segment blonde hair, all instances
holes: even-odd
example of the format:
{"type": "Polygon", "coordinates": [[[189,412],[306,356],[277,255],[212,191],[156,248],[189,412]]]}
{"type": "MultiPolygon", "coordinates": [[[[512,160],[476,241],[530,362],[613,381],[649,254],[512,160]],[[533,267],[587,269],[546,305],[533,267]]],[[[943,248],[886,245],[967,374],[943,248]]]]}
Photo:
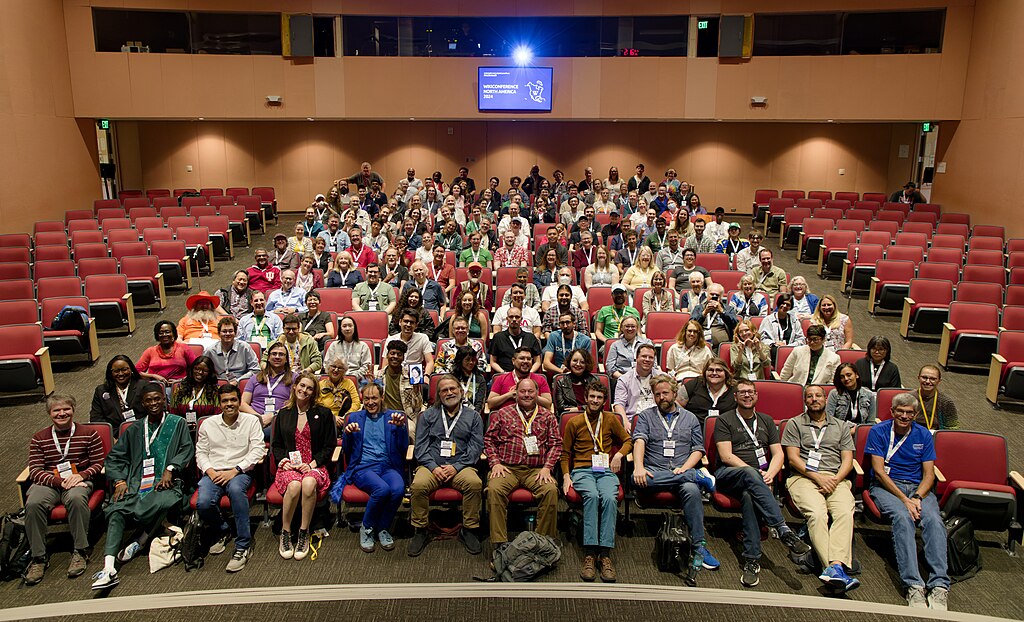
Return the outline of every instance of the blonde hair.
{"type": "Polygon", "coordinates": [[[692,326],[698,331],[697,342],[692,345],[697,345],[702,342],[706,348],[708,347],[706,342],[703,337],[703,326],[695,320],[691,319],[686,322],[680,329],[675,338],[677,344],[686,347],[686,329],[692,326]]]}
{"type": "Polygon", "coordinates": [[[824,294],[819,299],[818,303],[812,316],[812,323],[824,326],[829,329],[836,328],[839,326],[842,317],[835,297],[830,294],[824,294]],[[834,311],[831,319],[826,321],[821,314],[822,303],[826,300],[831,300],[834,311]]]}

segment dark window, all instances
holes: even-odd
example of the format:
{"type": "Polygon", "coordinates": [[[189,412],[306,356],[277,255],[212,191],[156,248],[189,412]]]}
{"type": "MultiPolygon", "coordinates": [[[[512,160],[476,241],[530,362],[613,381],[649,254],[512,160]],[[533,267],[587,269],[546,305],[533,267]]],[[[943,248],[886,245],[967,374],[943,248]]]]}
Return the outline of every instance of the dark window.
{"type": "Polygon", "coordinates": [[[755,14],[753,55],[758,56],[788,56],[833,55],[839,54],[842,29],[842,13],[815,13],[813,14],[755,14]]]}
{"type": "Polygon", "coordinates": [[[851,13],[847,15],[843,32],[843,54],[939,53],[941,50],[945,11],[941,10],[867,13],[851,13]]]}
{"type": "Polygon", "coordinates": [[[719,30],[719,17],[715,16],[713,17],[697,17],[697,57],[718,57],[719,30]]]}
{"type": "Polygon", "coordinates": [[[638,56],[653,56],[657,57],[676,56],[686,56],[689,22],[688,16],[639,16],[633,18],[633,43],[631,47],[638,50],[638,56]]]}
{"type": "Polygon", "coordinates": [[[313,23],[314,27],[314,55],[317,57],[335,57],[335,44],[334,17],[314,17],[313,23]]]}
{"type": "Polygon", "coordinates": [[[282,51],[280,14],[205,13],[191,12],[193,53],[255,55],[281,55],[282,51]]]}
{"type": "Polygon", "coordinates": [[[186,53],[190,51],[188,18],[185,12],[127,10],[113,9],[93,9],[93,20],[96,51],[103,52],[120,52],[122,47],[129,41],[138,41],[143,46],[148,46],[151,53],[186,53]]]}
{"type": "Polygon", "coordinates": [[[346,17],[343,21],[344,52],[346,56],[398,56],[398,17],[361,17],[346,17]]]}

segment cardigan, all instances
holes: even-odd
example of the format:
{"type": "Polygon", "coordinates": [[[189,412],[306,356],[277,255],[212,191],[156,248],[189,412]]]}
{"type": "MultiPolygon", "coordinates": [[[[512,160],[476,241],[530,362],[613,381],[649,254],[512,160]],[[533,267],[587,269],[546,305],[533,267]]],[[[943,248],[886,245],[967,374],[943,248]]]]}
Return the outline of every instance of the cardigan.
{"type": "MultiPolygon", "coordinates": [[[[310,442],[312,458],[318,466],[326,466],[331,460],[333,452],[337,444],[337,433],[333,413],[327,408],[315,403],[310,405],[307,415],[307,420],[310,430],[310,442]]],[[[271,449],[276,464],[288,457],[289,452],[296,450],[295,437],[298,415],[297,408],[293,404],[278,411],[274,419],[271,449]]]]}

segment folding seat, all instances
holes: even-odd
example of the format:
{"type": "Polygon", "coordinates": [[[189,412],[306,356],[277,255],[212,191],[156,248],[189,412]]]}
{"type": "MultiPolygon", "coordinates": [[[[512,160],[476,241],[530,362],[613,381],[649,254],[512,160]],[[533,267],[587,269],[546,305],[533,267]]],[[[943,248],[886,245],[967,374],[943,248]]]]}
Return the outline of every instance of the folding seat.
{"type": "MultiPolygon", "coordinates": [[[[881,204],[885,201],[863,199],[853,203],[853,209],[864,210],[871,212],[872,216],[876,213],[881,210],[881,204]]],[[[865,196],[867,196],[871,193],[866,193],[865,196]]]]}
{"type": "Polygon", "coordinates": [[[711,271],[711,280],[715,283],[720,284],[727,291],[739,290],[739,281],[746,273],[742,271],[734,270],[724,270],[722,271],[711,271]]]}
{"type": "Polygon", "coordinates": [[[928,237],[921,233],[901,232],[896,235],[894,244],[900,246],[915,246],[919,247],[925,252],[929,247],[928,237]]]}
{"type": "Polygon", "coordinates": [[[804,220],[810,218],[812,212],[810,208],[793,207],[785,209],[780,225],[780,248],[785,248],[785,243],[796,243],[799,237],[799,233],[803,230],[803,224],[804,220]]]}
{"type": "MultiPolygon", "coordinates": [[[[758,394],[758,411],[769,415],[777,422],[800,415],[804,410],[803,392],[804,386],[798,383],[775,380],[754,380],[758,394]]],[[[780,364],[785,362],[780,360],[780,364]]]]}
{"type": "Polygon", "coordinates": [[[952,363],[967,365],[980,365],[989,363],[990,356],[996,349],[999,324],[999,308],[995,305],[979,303],[954,301],[949,306],[949,319],[943,326],[938,361],[945,369],[952,363]]]}
{"type": "Polygon", "coordinates": [[[830,191],[814,190],[816,191],[809,191],[807,194],[808,199],[818,200],[822,203],[827,201],[832,200],[832,192],[830,191]]]}
{"type": "Polygon", "coordinates": [[[175,205],[173,206],[160,207],[159,214],[165,225],[170,218],[187,216],[187,211],[185,207],[175,205]]]}
{"type": "Polygon", "coordinates": [[[34,299],[2,299],[0,302],[0,325],[4,326],[22,324],[32,324],[39,321],[39,309],[34,299]]]}
{"type": "Polygon", "coordinates": [[[118,198],[122,203],[126,200],[132,198],[140,198],[144,197],[144,193],[140,190],[130,189],[132,190],[120,190],[118,193],[118,198]]]}
{"type": "MultiPolygon", "coordinates": [[[[1008,285],[1005,290],[1004,304],[1008,308],[1012,306],[1024,305],[1024,286],[1020,285],[1008,285]]],[[[1004,307],[1004,316],[1007,310],[1004,307]]]]}
{"type": "Polygon", "coordinates": [[[119,242],[111,245],[111,256],[119,262],[125,257],[130,256],[148,255],[148,244],[143,241],[135,241],[133,242],[119,242]]]}
{"type": "Polygon", "coordinates": [[[192,227],[196,226],[196,219],[190,215],[183,215],[179,216],[175,216],[168,218],[166,222],[167,228],[177,233],[179,229],[187,227],[192,227]]]}
{"type": "Polygon", "coordinates": [[[179,198],[184,194],[188,193],[193,194],[197,194],[198,190],[194,188],[176,188],[172,190],[172,195],[175,199],[179,198]]]}
{"type": "MultiPolygon", "coordinates": [[[[33,244],[33,240],[28,234],[20,233],[13,233],[9,234],[0,234],[0,248],[31,248],[33,244]]],[[[53,235],[56,232],[43,232],[44,240],[47,235],[53,235]]]]}
{"type": "MultiPolygon", "coordinates": [[[[516,273],[519,268],[515,266],[499,267],[496,272],[496,285],[500,286],[504,285],[509,286],[517,282],[516,273]]],[[[532,273],[531,275],[531,281],[532,279],[532,273]]]]}
{"type": "Polygon", "coordinates": [[[918,278],[944,280],[948,281],[954,285],[960,281],[960,265],[953,263],[934,262],[930,261],[925,261],[918,265],[918,278]]]}
{"type": "Polygon", "coordinates": [[[134,225],[139,218],[149,217],[151,218],[159,216],[156,208],[146,206],[148,207],[138,207],[130,209],[128,213],[129,220],[130,219],[134,225]]]}
{"type": "Polygon", "coordinates": [[[126,228],[124,229],[114,229],[108,232],[106,239],[107,246],[111,248],[116,244],[128,242],[139,242],[139,231],[132,228],[126,228]]]}
{"type": "Polygon", "coordinates": [[[157,189],[150,189],[146,190],[146,197],[151,200],[158,198],[164,198],[171,197],[171,193],[169,189],[161,188],[157,189]]]}
{"type": "MultiPolygon", "coordinates": [[[[103,241],[103,235],[99,227],[98,221],[93,219],[83,220],[79,219],[68,222],[67,227],[67,233],[66,238],[70,237],[73,245],[76,234],[90,234],[88,241],[103,241]],[[99,234],[97,239],[93,234],[99,234]]],[[[45,232],[49,235],[56,232],[45,232]]]]}
{"type": "Polygon", "coordinates": [[[145,231],[152,228],[164,228],[165,222],[163,218],[159,216],[154,217],[143,217],[138,219],[135,223],[135,228],[140,234],[145,231]]]}
{"type": "Polygon", "coordinates": [[[206,196],[201,196],[197,197],[183,197],[181,200],[181,207],[189,214],[193,208],[199,206],[204,206],[208,205],[209,198],[206,196]]]}
{"type": "Polygon", "coordinates": [[[845,212],[841,209],[833,207],[824,207],[814,211],[813,216],[814,218],[829,219],[836,221],[843,219],[845,212]]]}
{"type": "Polygon", "coordinates": [[[952,222],[940,222],[936,227],[936,234],[942,234],[959,235],[966,239],[970,236],[970,230],[968,225],[962,223],[952,222]]]}
{"type": "Polygon", "coordinates": [[[1005,247],[1005,252],[1011,255],[1016,252],[1024,252],[1024,238],[1015,238],[1007,241],[1005,247]]]}
{"type": "Polygon", "coordinates": [[[263,219],[272,218],[277,224],[278,216],[278,209],[275,191],[273,187],[252,187],[252,195],[259,197],[264,214],[263,219]]]}
{"type": "Polygon", "coordinates": [[[235,204],[235,196],[222,196],[213,196],[209,197],[209,205],[216,209],[226,205],[231,205],[235,204]]]}
{"type": "Polygon", "coordinates": [[[208,188],[202,188],[199,190],[199,194],[204,197],[223,196],[225,191],[221,188],[206,187],[208,188]]]}
{"type": "Polygon", "coordinates": [[[870,277],[874,274],[876,262],[884,258],[884,249],[883,245],[858,243],[847,245],[847,257],[843,261],[843,267],[841,278],[844,288],[849,284],[851,292],[855,290],[868,290],[870,285],[870,277]]]}
{"type": "Polygon", "coordinates": [[[814,217],[805,219],[802,224],[802,229],[799,233],[797,251],[797,257],[798,261],[808,260],[816,261],[822,245],[825,233],[834,230],[835,222],[831,219],[814,217]]]}
{"type": "Polygon", "coordinates": [[[876,214],[876,220],[881,221],[895,222],[899,228],[901,227],[906,219],[906,217],[902,211],[886,210],[883,209],[876,214]]]}
{"type": "Polygon", "coordinates": [[[802,208],[809,209],[812,213],[823,206],[823,200],[816,198],[809,198],[805,199],[797,199],[795,205],[796,208],[802,208]]]}
{"type": "Polygon", "coordinates": [[[65,223],[69,223],[74,220],[95,220],[95,213],[91,210],[72,209],[72,210],[65,210],[65,223]]]}
{"type": "Polygon", "coordinates": [[[1015,331],[1020,330],[1024,330],[1024,306],[1018,305],[1010,305],[1008,302],[1004,307],[1002,312],[1000,326],[1001,330],[1010,330],[1015,331]]]}
{"type": "Polygon", "coordinates": [[[132,224],[130,220],[126,218],[108,218],[101,223],[101,228],[106,239],[110,231],[118,229],[132,229],[132,224]]]}
{"type": "MultiPolygon", "coordinates": [[[[586,292],[586,297],[589,309],[589,319],[593,327],[594,318],[601,308],[612,304],[611,293],[611,288],[605,287],[592,288],[586,292]]],[[[501,301],[496,301],[496,305],[501,301]]]]}
{"type": "MultiPolygon", "coordinates": [[[[23,263],[28,264],[32,262],[32,253],[29,247],[0,247],[0,263],[23,263]]],[[[43,246],[39,248],[53,248],[53,246],[43,246]]],[[[63,246],[64,251],[68,250],[67,246],[63,246]]]]}
{"type": "Polygon", "coordinates": [[[107,245],[102,243],[79,243],[74,246],[74,257],[76,262],[83,259],[104,258],[109,257],[109,249],[107,245]]]}
{"type": "Polygon", "coordinates": [[[791,208],[795,207],[795,199],[785,198],[778,199],[770,199],[769,206],[763,233],[766,238],[769,232],[777,232],[784,218],[785,210],[791,208]]]}
{"type": "Polygon", "coordinates": [[[682,327],[690,318],[690,314],[683,312],[671,312],[664,311],[660,312],[652,312],[647,315],[647,324],[645,336],[653,342],[658,342],[664,340],[674,339],[682,327]]]}
{"type": "Polygon", "coordinates": [[[864,222],[865,226],[873,220],[874,212],[866,209],[854,208],[847,211],[844,215],[844,219],[851,220],[860,220],[864,222]]]}
{"type": "Polygon", "coordinates": [[[103,258],[86,258],[78,261],[78,276],[87,282],[90,275],[105,275],[118,274],[117,265],[117,260],[111,257],[103,258]]]}
{"type": "Polygon", "coordinates": [[[1001,285],[994,283],[986,283],[978,282],[962,281],[957,285],[956,292],[956,300],[964,302],[975,302],[979,303],[992,304],[1002,309],[1004,297],[1004,289],[1001,285]]]}
{"type": "Polygon", "coordinates": [[[353,290],[350,288],[333,288],[319,288],[315,291],[321,296],[321,301],[320,305],[322,310],[334,312],[340,314],[344,314],[353,310],[352,296],[353,290]]]}
{"type": "Polygon", "coordinates": [[[165,286],[182,286],[186,289],[191,289],[191,267],[184,242],[177,240],[153,240],[150,244],[150,253],[159,258],[160,271],[164,274],[165,286]]]}
{"type": "Polygon", "coordinates": [[[153,200],[153,208],[156,209],[158,214],[165,207],[175,207],[179,206],[178,199],[175,197],[158,197],[153,200]]]}
{"type": "Polygon", "coordinates": [[[95,362],[100,355],[95,322],[90,321],[86,331],[72,330],[54,330],[52,323],[65,306],[73,306],[80,307],[88,313],[89,307],[89,300],[83,296],[62,296],[43,299],[40,301],[44,344],[49,348],[51,357],[76,357],[85,356],[89,362],[95,362]]]}
{"type": "Polygon", "coordinates": [[[229,222],[227,216],[210,215],[198,217],[198,226],[205,227],[209,230],[209,238],[212,243],[213,251],[218,257],[225,257],[234,258],[234,253],[233,238],[231,234],[229,222]]]}
{"type": "Polygon", "coordinates": [[[388,338],[388,327],[389,319],[386,313],[382,311],[352,311],[347,314],[355,320],[360,329],[360,337],[362,338],[365,332],[367,339],[377,339],[382,340],[388,338]]]}
{"type": "Polygon", "coordinates": [[[893,221],[875,220],[868,224],[867,230],[861,236],[861,241],[865,243],[874,243],[888,245],[892,244],[895,237],[899,230],[899,225],[893,221]],[[881,234],[886,234],[888,237],[887,242],[881,234]],[[863,241],[866,235],[869,241],[863,241]]]}
{"type": "Polygon", "coordinates": [[[34,285],[32,279],[9,279],[7,280],[0,280],[0,300],[35,299],[34,285]]]}
{"type": "Polygon", "coordinates": [[[98,330],[121,330],[126,329],[130,335],[135,329],[135,316],[132,296],[128,290],[127,278],[120,274],[96,274],[88,276],[84,279],[84,292],[90,303],[90,315],[94,318],[98,330]]]}
{"type": "Polygon", "coordinates": [[[897,260],[912,261],[916,267],[924,261],[925,249],[919,246],[904,246],[899,244],[886,248],[886,259],[891,260],[897,260]]]}
{"type": "Polygon", "coordinates": [[[720,253],[697,253],[695,260],[695,265],[705,268],[709,271],[727,271],[731,269],[730,260],[727,255],[720,253]]]}
{"type": "Polygon", "coordinates": [[[884,193],[870,192],[864,192],[861,198],[861,202],[874,202],[880,205],[888,200],[888,195],[884,193]]]}
{"type": "Polygon", "coordinates": [[[846,201],[852,204],[860,200],[860,194],[857,192],[836,192],[834,198],[838,201],[846,201]]]}
{"type": "Polygon", "coordinates": [[[940,224],[951,223],[964,225],[970,228],[971,221],[970,214],[962,213],[942,213],[939,220],[940,224]]]}
{"type": "Polygon", "coordinates": [[[127,255],[119,259],[119,270],[128,280],[128,287],[133,296],[133,302],[136,308],[156,305],[161,310],[166,307],[167,299],[164,283],[163,275],[160,271],[159,258],[152,255],[127,255]]]}
{"type": "MultiPolygon", "coordinates": [[[[37,283],[43,278],[67,276],[77,276],[76,266],[74,262],[69,260],[58,260],[54,261],[47,261],[37,262],[34,266],[34,278],[37,283]]],[[[25,277],[16,277],[20,279],[25,277]]]]}
{"type": "Polygon", "coordinates": [[[36,221],[33,226],[33,236],[41,232],[60,232],[62,233],[66,231],[65,223],[61,221],[36,221]]]}
{"type": "Polygon", "coordinates": [[[1015,267],[1009,270],[1009,284],[1013,285],[1016,284],[1024,284],[1024,268],[1015,267]]]}
{"type": "MultiPolygon", "coordinates": [[[[35,238],[35,245],[53,245],[68,244],[68,235],[61,232],[40,232],[35,238]]],[[[27,244],[24,248],[30,248],[27,244]]]]}
{"type": "Polygon", "coordinates": [[[127,218],[127,214],[123,208],[104,208],[97,211],[97,219],[102,228],[104,221],[111,219],[123,219],[127,218]]]}
{"type": "Polygon", "coordinates": [[[55,390],[49,351],[44,345],[42,329],[38,323],[24,325],[0,326],[0,393],[19,394],[34,392],[42,387],[44,396],[50,394],[55,390]]]}
{"type": "MultiPolygon", "coordinates": [[[[85,218],[92,218],[97,215],[100,209],[109,209],[107,208],[124,209],[121,200],[115,199],[99,199],[93,201],[93,209],[85,218]]],[[[87,210],[78,210],[81,211],[89,211],[87,210]]]]}
{"type": "Polygon", "coordinates": [[[77,275],[71,276],[49,277],[38,280],[36,284],[36,300],[42,300],[53,297],[74,296],[83,296],[83,290],[82,281],[77,275]]]}
{"type": "Polygon", "coordinates": [[[903,226],[902,231],[906,233],[916,233],[924,235],[930,241],[934,233],[934,226],[928,223],[922,222],[906,221],[903,226]]]}
{"type": "Polygon", "coordinates": [[[227,218],[229,226],[232,232],[234,243],[244,244],[246,246],[251,245],[251,240],[248,221],[245,214],[245,210],[244,206],[238,205],[224,205],[219,208],[219,215],[227,218]]]}
{"type": "Polygon", "coordinates": [[[236,198],[237,204],[243,206],[251,231],[254,227],[261,232],[265,232],[266,220],[266,212],[259,196],[249,196],[240,196],[236,198]]]}
{"type": "Polygon", "coordinates": [[[880,211],[898,211],[903,213],[905,218],[908,216],[911,210],[911,205],[895,202],[886,201],[882,203],[880,211]]]}
{"type": "Polygon", "coordinates": [[[954,264],[961,267],[964,263],[965,257],[962,247],[957,248],[951,247],[935,246],[933,242],[933,246],[929,250],[927,256],[928,262],[954,264]]]}
{"type": "Polygon", "coordinates": [[[909,338],[911,330],[918,334],[935,335],[942,333],[942,327],[949,315],[949,306],[954,297],[954,284],[947,280],[917,278],[911,279],[907,296],[904,300],[900,329],[900,334],[905,338],[909,338]]]}
{"type": "Polygon", "coordinates": [[[1001,238],[988,236],[979,236],[973,233],[968,242],[968,252],[979,250],[994,251],[1002,254],[1003,250],[1003,241],[1001,238]]]}
{"type": "Polygon", "coordinates": [[[910,281],[915,278],[916,270],[914,262],[910,261],[883,259],[876,263],[874,276],[871,277],[868,301],[868,312],[873,314],[880,309],[894,311],[899,311],[903,307],[904,299],[908,294],[910,281]]]}
{"type": "MultiPolygon", "coordinates": [[[[823,237],[818,256],[818,268],[817,272],[819,276],[825,276],[825,272],[832,274],[838,274],[842,271],[843,261],[846,257],[847,248],[858,241],[858,232],[842,229],[831,231],[824,231],[823,237]]],[[[841,226],[844,221],[838,222],[841,226]]]]}
{"type": "Polygon", "coordinates": [[[961,277],[961,281],[968,281],[996,283],[1004,287],[1007,283],[1006,278],[1006,270],[1000,266],[984,265],[964,265],[961,277]]]}
{"type": "Polygon", "coordinates": [[[778,198],[779,194],[777,190],[767,189],[757,189],[755,193],[753,201],[752,212],[754,216],[755,222],[762,222],[767,211],[770,199],[778,198]]]}
{"type": "Polygon", "coordinates": [[[938,216],[933,213],[912,211],[907,217],[904,226],[909,223],[923,224],[928,225],[933,231],[937,224],[938,216]]]}
{"type": "MultiPolygon", "coordinates": [[[[30,263],[26,262],[4,262],[0,264],[0,281],[25,279],[26,278],[32,278],[32,271],[30,263]]],[[[45,264],[56,263],[58,262],[41,262],[45,264]]]]}
{"type": "Polygon", "coordinates": [[[211,205],[198,205],[192,207],[189,211],[189,215],[197,221],[202,217],[207,216],[216,216],[218,208],[211,205]]]}
{"type": "Polygon", "coordinates": [[[61,245],[53,245],[37,246],[34,253],[36,261],[61,260],[65,260],[70,259],[70,248],[62,243],[61,245]]]}
{"type": "Polygon", "coordinates": [[[142,231],[143,237],[143,241],[151,248],[154,241],[174,241],[174,232],[169,229],[161,227],[157,228],[148,228],[142,231]]]}
{"type": "Polygon", "coordinates": [[[230,187],[225,189],[225,195],[233,198],[234,199],[240,196],[250,195],[249,189],[245,187],[230,187]]]}

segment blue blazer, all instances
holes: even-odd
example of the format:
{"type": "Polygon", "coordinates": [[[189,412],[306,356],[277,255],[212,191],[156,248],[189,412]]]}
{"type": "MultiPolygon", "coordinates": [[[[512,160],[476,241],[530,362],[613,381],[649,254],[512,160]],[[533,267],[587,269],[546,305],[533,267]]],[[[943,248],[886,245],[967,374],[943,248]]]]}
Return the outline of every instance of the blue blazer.
{"type": "MultiPolygon", "coordinates": [[[[347,423],[358,423],[360,430],[354,433],[344,432],[342,445],[345,458],[346,470],[331,488],[330,495],[334,503],[340,502],[344,487],[350,483],[354,473],[368,466],[361,463],[364,436],[363,431],[368,414],[365,409],[348,414],[347,423]]],[[[393,426],[389,424],[388,432],[385,436],[389,467],[400,473],[406,479],[405,459],[409,443],[407,423],[400,426],[393,426]]],[[[388,418],[397,411],[385,410],[380,416],[388,418]]]]}

